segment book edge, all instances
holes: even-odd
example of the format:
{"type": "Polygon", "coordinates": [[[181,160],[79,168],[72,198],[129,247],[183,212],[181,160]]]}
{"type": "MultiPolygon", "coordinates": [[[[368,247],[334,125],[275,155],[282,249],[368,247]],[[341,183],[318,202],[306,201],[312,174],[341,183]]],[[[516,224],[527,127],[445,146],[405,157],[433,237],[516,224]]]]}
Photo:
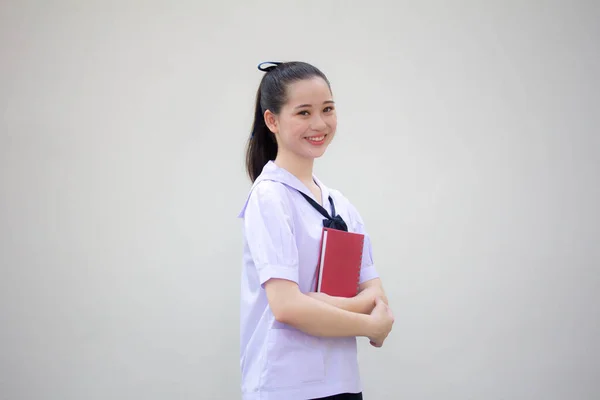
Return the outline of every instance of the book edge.
{"type": "Polygon", "coordinates": [[[320,260],[319,270],[318,283],[317,292],[321,292],[322,281],[323,273],[323,267],[325,259],[325,253],[327,242],[327,237],[328,231],[324,228],[322,235],[321,255],[320,260]]]}

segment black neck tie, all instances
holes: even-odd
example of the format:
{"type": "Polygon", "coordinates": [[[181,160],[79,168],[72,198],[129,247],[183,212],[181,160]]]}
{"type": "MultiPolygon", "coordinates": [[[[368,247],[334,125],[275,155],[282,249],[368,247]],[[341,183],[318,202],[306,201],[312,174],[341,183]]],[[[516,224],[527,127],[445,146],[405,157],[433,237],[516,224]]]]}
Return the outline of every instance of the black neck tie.
{"type": "Polygon", "coordinates": [[[326,218],[323,221],[323,226],[328,228],[345,231],[349,231],[347,225],[340,215],[336,215],[333,199],[329,195],[329,201],[331,206],[333,217],[330,216],[326,210],[309,196],[304,193],[299,191],[308,202],[318,211],[326,218]]]}

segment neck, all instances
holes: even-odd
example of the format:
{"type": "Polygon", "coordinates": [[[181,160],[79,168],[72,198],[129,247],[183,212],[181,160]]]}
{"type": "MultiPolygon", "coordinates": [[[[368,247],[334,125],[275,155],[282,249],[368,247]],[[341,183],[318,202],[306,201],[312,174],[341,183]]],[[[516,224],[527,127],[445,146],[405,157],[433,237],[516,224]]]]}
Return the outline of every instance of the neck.
{"type": "Polygon", "coordinates": [[[283,151],[279,151],[274,161],[276,165],[286,170],[294,175],[303,183],[308,186],[313,183],[313,173],[314,159],[300,157],[294,154],[283,151]]]}

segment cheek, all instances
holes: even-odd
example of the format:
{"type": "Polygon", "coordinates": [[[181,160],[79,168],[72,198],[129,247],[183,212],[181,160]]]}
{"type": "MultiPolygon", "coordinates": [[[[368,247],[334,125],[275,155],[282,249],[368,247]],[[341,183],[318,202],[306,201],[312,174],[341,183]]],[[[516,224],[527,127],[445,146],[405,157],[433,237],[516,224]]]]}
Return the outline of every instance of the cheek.
{"type": "Polygon", "coordinates": [[[292,120],[288,126],[288,131],[292,137],[303,137],[309,128],[309,124],[308,122],[304,120],[299,119],[294,121],[293,122],[292,120]]]}
{"type": "Polygon", "coordinates": [[[327,120],[327,123],[330,128],[334,133],[337,127],[337,117],[334,115],[327,120]]]}

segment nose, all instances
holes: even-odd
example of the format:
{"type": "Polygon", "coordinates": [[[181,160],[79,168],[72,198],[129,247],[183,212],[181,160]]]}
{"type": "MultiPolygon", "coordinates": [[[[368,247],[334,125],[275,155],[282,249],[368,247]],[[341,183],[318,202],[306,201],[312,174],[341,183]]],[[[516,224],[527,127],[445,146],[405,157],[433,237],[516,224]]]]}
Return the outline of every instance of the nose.
{"type": "Polygon", "coordinates": [[[311,124],[311,129],[315,131],[320,131],[324,130],[327,126],[326,122],[324,120],[319,114],[315,115],[311,124]]]}

